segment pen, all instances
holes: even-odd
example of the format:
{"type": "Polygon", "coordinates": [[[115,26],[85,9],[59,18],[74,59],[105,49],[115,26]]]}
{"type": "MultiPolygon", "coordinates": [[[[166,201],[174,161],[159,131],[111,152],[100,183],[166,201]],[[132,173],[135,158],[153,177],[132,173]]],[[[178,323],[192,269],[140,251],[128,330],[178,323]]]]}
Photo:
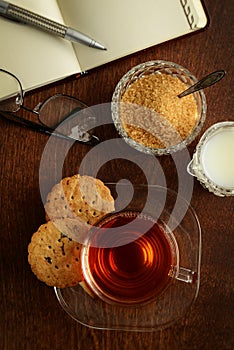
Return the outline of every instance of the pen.
{"type": "Polygon", "coordinates": [[[28,24],[37,28],[45,31],[59,36],[67,40],[80,43],[86,45],[90,47],[95,48],[102,50],[107,50],[104,46],[93,39],[82,33],[72,28],[66,26],[34,13],[25,9],[9,3],[5,1],[0,0],[0,16],[2,16],[12,20],[15,20],[21,23],[28,24]]]}

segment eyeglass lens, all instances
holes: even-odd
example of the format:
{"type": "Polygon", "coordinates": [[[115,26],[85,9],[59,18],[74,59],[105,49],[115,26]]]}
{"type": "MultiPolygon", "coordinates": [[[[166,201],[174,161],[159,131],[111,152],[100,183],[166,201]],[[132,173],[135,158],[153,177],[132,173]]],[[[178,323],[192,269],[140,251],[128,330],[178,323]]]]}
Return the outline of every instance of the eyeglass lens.
{"type": "Polygon", "coordinates": [[[15,112],[19,110],[21,105],[23,101],[23,94],[21,86],[18,80],[14,76],[9,73],[4,71],[5,70],[0,70],[0,111],[7,112],[15,112]]]}
{"type": "Polygon", "coordinates": [[[95,125],[95,117],[91,114],[90,110],[87,105],[77,99],[64,95],[55,95],[50,98],[40,107],[39,114],[39,118],[40,122],[49,127],[55,129],[59,130],[59,132],[64,134],[72,138],[86,142],[90,140],[93,134],[93,129],[95,125]]]}

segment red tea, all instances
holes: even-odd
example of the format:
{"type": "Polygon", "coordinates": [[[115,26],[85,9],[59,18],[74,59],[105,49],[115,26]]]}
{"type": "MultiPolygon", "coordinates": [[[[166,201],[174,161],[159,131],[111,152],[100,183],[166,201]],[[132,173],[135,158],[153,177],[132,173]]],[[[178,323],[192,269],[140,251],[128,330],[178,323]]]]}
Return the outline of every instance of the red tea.
{"type": "Polygon", "coordinates": [[[108,217],[93,231],[92,235],[83,251],[82,258],[83,270],[86,281],[92,290],[103,300],[116,303],[131,304],[144,303],[158,296],[165,288],[171,279],[171,272],[172,268],[175,264],[175,253],[172,240],[163,224],[159,224],[149,217],[144,215],[133,212],[122,212],[108,217]]]}

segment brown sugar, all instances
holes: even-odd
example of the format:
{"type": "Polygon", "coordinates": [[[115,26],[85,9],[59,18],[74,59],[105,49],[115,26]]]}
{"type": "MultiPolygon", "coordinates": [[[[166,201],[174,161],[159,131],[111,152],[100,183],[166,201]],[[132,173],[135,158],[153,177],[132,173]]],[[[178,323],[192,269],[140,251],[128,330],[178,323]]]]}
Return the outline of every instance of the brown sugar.
{"type": "Polygon", "coordinates": [[[132,83],[122,96],[121,102],[120,117],[123,128],[132,139],[145,146],[153,148],[163,148],[173,146],[185,139],[191,132],[197,122],[197,107],[196,100],[192,94],[182,98],[178,98],[178,94],[186,89],[188,86],[175,76],[171,76],[166,74],[154,73],[140,78],[132,83]]]}

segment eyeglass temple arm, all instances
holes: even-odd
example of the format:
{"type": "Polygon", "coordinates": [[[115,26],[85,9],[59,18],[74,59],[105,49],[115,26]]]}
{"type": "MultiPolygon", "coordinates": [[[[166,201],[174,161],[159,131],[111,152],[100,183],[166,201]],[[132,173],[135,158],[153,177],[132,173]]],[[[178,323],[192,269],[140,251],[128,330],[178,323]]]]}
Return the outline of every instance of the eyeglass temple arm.
{"type": "Polygon", "coordinates": [[[20,107],[20,108],[35,114],[38,115],[39,115],[39,112],[34,109],[31,109],[27,107],[22,104],[20,107]]]}
{"type": "Polygon", "coordinates": [[[4,112],[4,113],[0,111],[0,118],[10,121],[17,124],[31,129],[39,132],[42,133],[58,137],[67,140],[71,141],[75,141],[81,144],[89,145],[94,146],[94,145],[99,143],[100,142],[98,138],[94,137],[90,140],[86,142],[79,140],[77,140],[71,137],[65,135],[54,130],[53,129],[41,124],[38,124],[32,121],[23,118],[13,114],[14,113],[8,112],[4,112]]]}

